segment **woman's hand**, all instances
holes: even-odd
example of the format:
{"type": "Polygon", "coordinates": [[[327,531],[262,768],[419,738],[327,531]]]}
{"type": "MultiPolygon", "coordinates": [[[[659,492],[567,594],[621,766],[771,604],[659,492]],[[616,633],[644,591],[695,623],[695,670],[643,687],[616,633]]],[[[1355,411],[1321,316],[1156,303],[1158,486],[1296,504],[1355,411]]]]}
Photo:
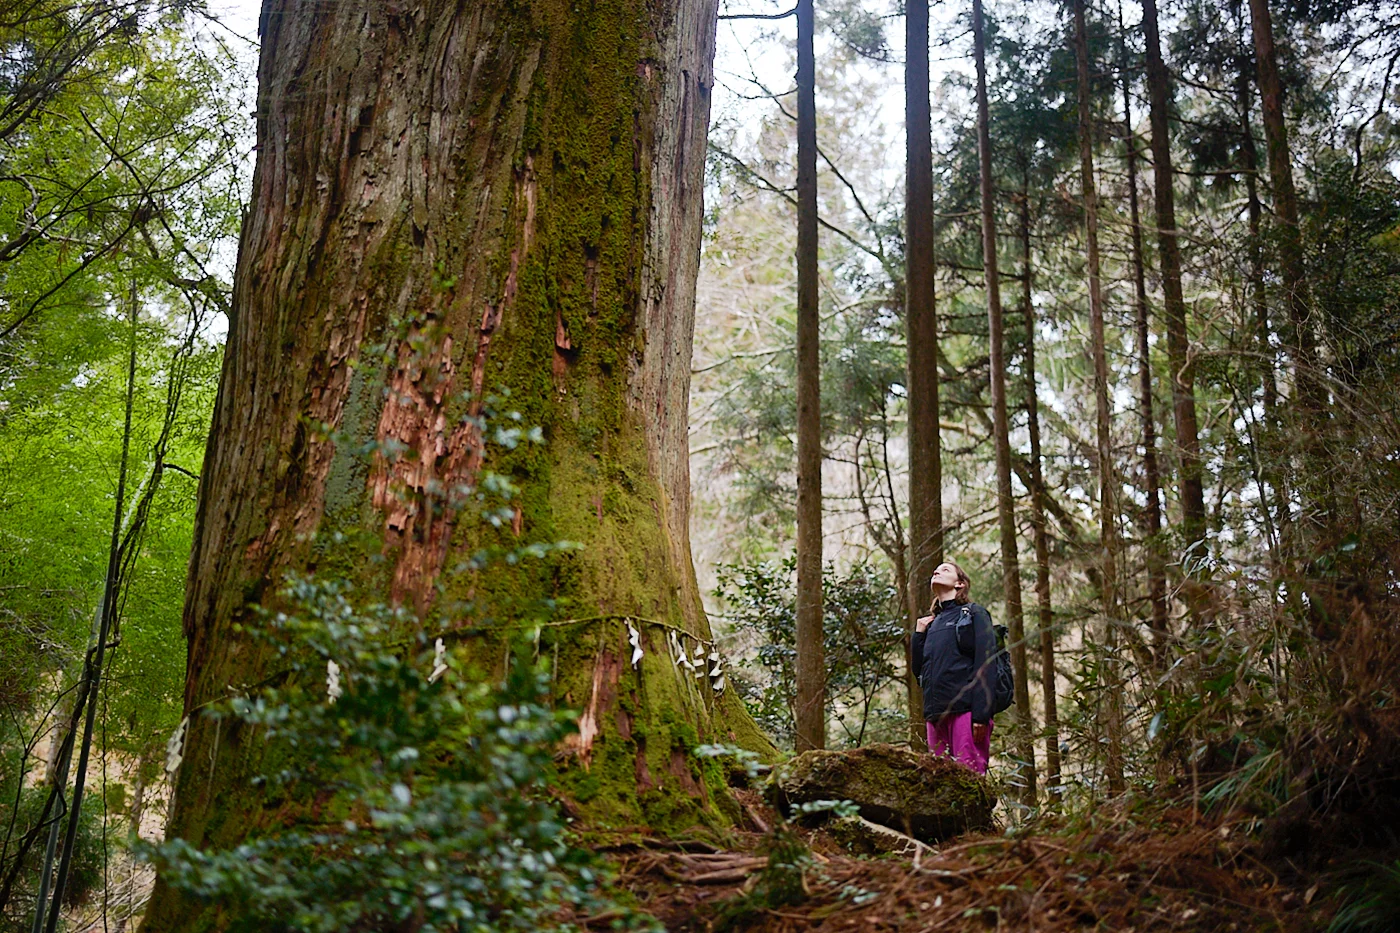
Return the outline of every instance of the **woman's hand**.
{"type": "Polygon", "coordinates": [[[974,722],[972,725],[972,736],[975,743],[981,744],[987,742],[988,727],[988,723],[980,723],[974,722]]]}
{"type": "Polygon", "coordinates": [[[926,630],[933,620],[933,616],[926,616],[918,619],[916,623],[916,632],[925,632],[926,630]]]}

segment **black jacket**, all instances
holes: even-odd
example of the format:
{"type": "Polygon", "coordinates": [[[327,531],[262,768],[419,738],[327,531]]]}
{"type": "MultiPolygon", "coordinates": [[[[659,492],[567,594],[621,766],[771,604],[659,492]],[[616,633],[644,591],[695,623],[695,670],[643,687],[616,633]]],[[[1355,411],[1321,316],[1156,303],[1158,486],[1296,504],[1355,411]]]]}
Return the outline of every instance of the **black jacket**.
{"type": "Polygon", "coordinates": [[[990,616],[986,609],[975,603],[965,604],[971,613],[973,642],[971,655],[967,653],[957,644],[957,625],[965,606],[951,602],[945,602],[937,605],[933,620],[924,632],[912,633],[912,655],[918,665],[919,679],[923,692],[924,714],[926,721],[935,722],[945,715],[971,712],[975,723],[988,723],[992,717],[992,671],[988,662],[995,654],[995,637],[990,616]]]}

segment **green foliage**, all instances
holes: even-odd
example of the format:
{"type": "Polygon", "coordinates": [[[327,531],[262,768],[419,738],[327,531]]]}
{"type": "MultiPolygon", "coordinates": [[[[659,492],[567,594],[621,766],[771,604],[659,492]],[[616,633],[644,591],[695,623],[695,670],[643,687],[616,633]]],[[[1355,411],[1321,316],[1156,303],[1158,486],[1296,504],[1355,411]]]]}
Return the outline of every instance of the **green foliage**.
{"type": "Polygon", "coordinates": [[[347,586],[293,577],[284,594],[296,611],[264,614],[248,631],[271,647],[286,667],[276,684],[215,707],[209,713],[255,729],[267,751],[267,768],[254,780],[265,794],[288,801],[296,815],[226,851],[202,850],[178,838],[143,850],[170,884],[187,894],[221,904],[240,918],[244,928],[328,933],[413,923],[418,930],[526,930],[558,928],[577,912],[604,907],[599,866],[588,853],[570,846],[565,822],[544,792],[554,746],[573,729],[574,713],[547,707],[548,672],[529,660],[528,647],[516,651],[499,684],[472,676],[447,652],[437,656],[424,635],[396,645],[392,637],[417,624],[404,610],[380,605],[357,607],[347,586]]]}
{"type": "MultiPolygon", "coordinates": [[[[130,505],[114,503],[121,449],[129,347],[134,339],[137,354],[128,495],[154,474],[153,449],[170,408],[173,418],[164,467],[130,573],[130,594],[121,607],[119,644],[107,674],[102,709],[107,744],[139,760],[153,756],[176,721],[185,660],[179,624],[198,480],[220,361],[216,319],[228,306],[227,264],[236,240],[245,179],[240,160],[245,78],[227,44],[203,31],[208,21],[191,4],[117,0],[75,4],[38,0],[0,22],[0,279],[0,710],[0,744],[27,751],[52,723],[38,697],[54,685],[66,689],[76,677],[105,574],[114,513],[130,505]]],[[[15,773],[32,769],[33,761],[21,755],[15,773]]]]}
{"type": "Polygon", "coordinates": [[[1400,928],[1400,860],[1387,864],[1367,862],[1356,867],[1354,879],[1341,887],[1336,895],[1342,904],[1328,925],[1328,933],[1380,933],[1400,928]]]}
{"type": "MultiPolygon", "coordinates": [[[[883,693],[899,679],[904,630],[903,601],[880,567],[862,562],[841,573],[834,564],[827,564],[823,573],[823,629],[828,671],[827,680],[828,714],[840,727],[848,745],[856,746],[877,735],[879,704],[883,693]]],[[[741,661],[741,670],[753,673],[734,678],[755,720],[783,746],[792,744],[796,651],[791,620],[795,615],[795,558],[789,557],[779,564],[764,562],[720,565],[716,595],[725,602],[731,633],[744,644],[752,646],[752,656],[741,661]]]]}
{"type": "MultiPolygon", "coordinates": [[[[104,883],[104,868],[114,853],[115,847],[105,835],[102,815],[98,807],[85,807],[79,819],[69,879],[64,894],[65,905],[71,908],[83,904],[104,883]]],[[[31,848],[17,866],[7,861],[0,861],[0,877],[15,871],[15,884],[7,901],[0,905],[0,933],[28,933],[31,927],[47,835],[45,830],[37,845],[31,848]]],[[[0,793],[4,793],[7,806],[17,804],[14,811],[17,826],[28,828],[38,825],[48,793],[47,787],[37,786],[19,789],[0,777],[0,793]]],[[[10,761],[1,759],[6,766],[6,775],[17,773],[9,770],[10,761]]],[[[62,853],[62,832],[57,853],[62,853]]],[[[10,814],[0,810],[8,820],[10,814]]]]}

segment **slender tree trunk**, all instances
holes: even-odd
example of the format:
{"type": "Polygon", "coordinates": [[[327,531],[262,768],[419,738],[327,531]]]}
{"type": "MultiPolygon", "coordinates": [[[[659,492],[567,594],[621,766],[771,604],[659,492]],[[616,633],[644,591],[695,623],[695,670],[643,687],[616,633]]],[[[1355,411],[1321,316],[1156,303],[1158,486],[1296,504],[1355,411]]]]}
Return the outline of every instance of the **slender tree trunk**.
{"type": "Polygon", "coordinates": [[[1057,680],[1055,667],[1054,622],[1051,595],[1048,534],[1045,503],[1046,495],[1043,476],[1036,376],[1036,315],[1033,300],[1033,264],[1032,259],[1029,173],[1025,172],[1022,181],[1022,195],[1019,214],[1023,264],[1022,299],[1026,332],[1024,358],[1024,376],[1026,384],[1026,406],[1030,448],[1029,467],[1031,499],[1031,517],[1035,558],[1040,656],[1045,723],[1043,731],[1046,761],[1045,785],[1048,799],[1053,802],[1057,799],[1062,782],[1057,709],[1057,680]]]}
{"type": "MultiPolygon", "coordinates": [[[[1271,15],[1267,0],[1250,0],[1253,40],[1275,213],[1280,225],[1280,269],[1290,321],[1294,328],[1295,351],[1300,369],[1314,362],[1315,344],[1309,323],[1297,197],[1292,174],[1291,159],[1283,108],[1283,90],[1278,70],[1271,15]]],[[[1300,381],[1311,378],[1312,372],[1303,371],[1299,373],[1300,381]]]]}
{"type": "Polygon", "coordinates": [[[973,25],[977,80],[978,147],[983,254],[988,306],[990,362],[1001,557],[1012,662],[1015,669],[1016,730],[1014,747],[1020,762],[1022,802],[1033,806],[1036,798],[1036,779],[1027,676],[1027,661],[1012,486],[1003,317],[998,277],[994,195],[986,79],[984,22],[982,0],[973,0],[973,25]]]}
{"type": "Polygon", "coordinates": [[[1266,416],[1272,419],[1277,403],[1277,386],[1272,347],[1269,341],[1271,332],[1265,283],[1262,232],[1263,209],[1258,190],[1259,163],[1251,122],[1252,101],[1250,76],[1242,70],[1237,80],[1237,104],[1240,114],[1242,172],[1246,186],[1250,261],[1249,284],[1250,300],[1254,313],[1255,334],[1260,360],[1259,368],[1266,416]]]}
{"type": "Polygon", "coordinates": [[[818,246],[816,162],[816,128],[813,0],[799,0],[797,7],[798,55],[797,71],[798,213],[797,252],[797,472],[798,494],[797,512],[796,677],[796,751],[825,747],[825,667],[822,618],[822,519],[820,389],[819,366],[818,246]]]}
{"type": "Polygon", "coordinates": [[[1296,387],[1304,433],[1304,447],[1308,462],[1302,472],[1302,490],[1322,525],[1330,525],[1333,506],[1326,478],[1326,455],[1323,420],[1324,392],[1319,376],[1315,336],[1308,308],[1308,293],[1296,191],[1293,178],[1289,143],[1283,109],[1283,90],[1278,70],[1271,15],[1267,0],[1250,0],[1253,39],[1274,209],[1279,227],[1279,268],[1291,330],[1296,387]]]}
{"type": "MultiPolygon", "coordinates": [[[[906,273],[905,306],[907,343],[910,528],[911,549],[908,575],[909,630],[930,601],[928,578],[943,558],[940,439],[939,434],[939,376],[937,366],[937,329],[935,287],[934,225],[929,60],[929,0],[911,0],[906,6],[906,59],[905,82],[906,132],[906,273]]],[[[926,743],[921,691],[915,678],[917,659],[908,656],[907,685],[911,741],[917,749],[926,743]]]]}
{"type": "MultiPolygon", "coordinates": [[[[580,623],[542,632],[541,657],[557,657],[555,693],[561,704],[588,710],[591,728],[565,747],[557,794],[573,797],[591,760],[591,783],[607,775],[604,793],[577,797],[584,818],[604,807],[611,818],[676,820],[679,807],[711,820],[723,790],[685,757],[696,740],[767,746],[733,691],[701,689],[670,660],[667,632],[679,632],[690,652],[712,639],[696,585],[688,542],[687,397],[716,8],[711,0],[629,0],[586,8],[564,2],[317,4],[270,0],[263,11],[254,191],[240,246],[229,335],[201,481],[184,616],[188,658],[185,710],[191,715],[169,831],[194,845],[226,848],[289,814],[248,782],[261,747],[254,735],[198,711],[280,668],[239,631],[256,603],[279,609],[278,584],[288,569],[352,581],[363,597],[414,604],[432,625],[472,626],[481,616],[460,606],[489,606],[507,620],[517,602],[552,598],[580,623]],[[464,519],[449,492],[470,485],[486,466],[522,488],[515,525],[498,532],[464,519]],[[483,397],[509,387],[508,405],[546,433],[544,447],[488,448],[479,428],[483,397]],[[450,573],[484,545],[560,541],[579,541],[583,547],[535,562],[450,573]],[[632,668],[625,616],[637,617],[644,657],[632,668]],[[407,451],[397,459],[361,453],[366,449],[407,451]]],[[[158,882],[142,927],[147,932],[221,928],[236,918],[217,916],[158,882]]]]}
{"type": "Polygon", "coordinates": [[[1130,240],[1135,300],[1135,320],[1144,480],[1146,498],[1142,522],[1155,660],[1158,670],[1164,669],[1170,645],[1170,631],[1164,556],[1161,537],[1162,525],[1161,481],[1158,461],[1150,351],[1150,325],[1138,188],[1137,139],[1132,113],[1131,92],[1125,56],[1122,87],[1124,100],[1125,154],[1130,214],[1130,240]]]}
{"type": "Polygon", "coordinates": [[[1096,416],[1096,431],[1099,480],[1101,601],[1104,618],[1104,646],[1107,676],[1107,768],[1110,792],[1118,795],[1125,789],[1122,732],[1121,685],[1118,673],[1117,645],[1120,616],[1117,595],[1117,497],[1112,443],[1104,317],[1098,237],[1097,196],[1093,157],[1093,122],[1087,33],[1083,0],[1074,0],[1074,38],[1078,83],[1078,127],[1081,179],[1086,236],[1089,289],[1091,348],[1096,416]]]}
{"type": "Polygon", "coordinates": [[[1169,134],[1170,78],[1161,53],[1156,0],[1143,0],[1143,27],[1146,41],[1148,86],[1155,199],[1168,354],[1172,375],[1173,416],[1175,425],[1183,536],[1187,544],[1205,539],[1206,517],[1193,376],[1186,312],[1182,286],[1181,258],[1175,212],[1171,143],[1169,134]]]}
{"type": "MultiPolygon", "coordinates": [[[[1277,377],[1275,368],[1265,278],[1262,222],[1263,210],[1258,190],[1259,162],[1251,121],[1252,104],[1251,95],[1252,79],[1243,66],[1237,80],[1237,104],[1240,114],[1242,168],[1246,186],[1250,268],[1248,284],[1254,317],[1255,340],[1259,362],[1257,368],[1261,384],[1265,428],[1261,456],[1263,465],[1262,476],[1273,490],[1273,512],[1268,501],[1260,502],[1268,520],[1278,531],[1280,538],[1286,537],[1291,517],[1285,475],[1276,462],[1286,454],[1276,449],[1274,438],[1279,422],[1277,377]]],[[[1242,66],[1249,61],[1242,56],[1242,66]]]]}

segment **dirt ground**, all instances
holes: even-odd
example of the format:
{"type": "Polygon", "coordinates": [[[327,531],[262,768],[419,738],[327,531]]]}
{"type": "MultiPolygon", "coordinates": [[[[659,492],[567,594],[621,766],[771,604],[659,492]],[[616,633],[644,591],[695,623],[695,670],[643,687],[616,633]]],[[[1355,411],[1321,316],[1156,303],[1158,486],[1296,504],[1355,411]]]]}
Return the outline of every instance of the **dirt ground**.
{"type": "MultiPolygon", "coordinates": [[[[796,903],[769,907],[754,896],[767,861],[760,852],[766,834],[736,831],[725,848],[701,841],[636,840],[607,847],[619,873],[618,883],[636,898],[637,906],[658,917],[669,930],[690,933],[736,930],[776,933],[803,930],[860,931],[1080,931],[1301,931],[1325,928],[1327,918],[1316,888],[1286,865],[1266,865],[1255,856],[1247,822],[1194,820],[1190,809],[1152,811],[1103,808],[1082,828],[1062,828],[1026,835],[965,836],[917,857],[858,858],[845,853],[823,830],[800,830],[812,853],[796,903]]],[[[754,792],[741,791],[746,808],[758,824],[777,825],[778,818],[754,792]]]]}

